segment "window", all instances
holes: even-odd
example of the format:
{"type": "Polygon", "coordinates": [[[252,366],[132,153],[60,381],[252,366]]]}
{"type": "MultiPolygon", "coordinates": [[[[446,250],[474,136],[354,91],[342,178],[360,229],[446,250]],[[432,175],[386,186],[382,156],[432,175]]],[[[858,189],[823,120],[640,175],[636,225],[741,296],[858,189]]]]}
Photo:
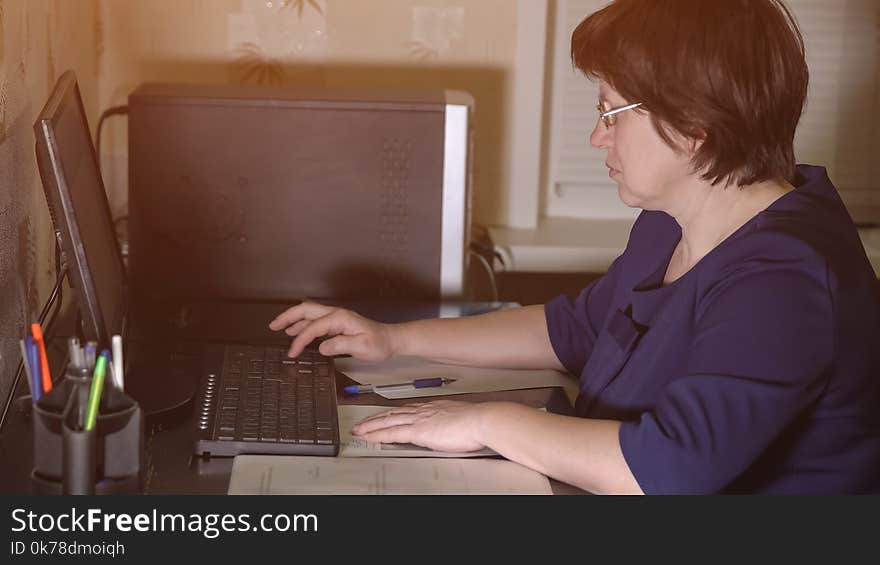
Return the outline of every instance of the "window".
{"type": "MultiPolygon", "coordinates": [[[[795,143],[797,162],[825,165],[850,207],[868,204],[880,207],[880,54],[880,3],[875,0],[787,0],[801,27],[805,39],[811,82],[806,111],[801,121],[795,143]]],[[[588,137],[596,121],[595,106],[599,88],[572,68],[569,53],[571,32],[585,16],[607,4],[607,0],[557,0],[551,24],[550,115],[544,211],[545,216],[595,218],[634,217],[637,213],[619,202],[615,183],[608,178],[604,152],[590,148],[588,137]]]]}

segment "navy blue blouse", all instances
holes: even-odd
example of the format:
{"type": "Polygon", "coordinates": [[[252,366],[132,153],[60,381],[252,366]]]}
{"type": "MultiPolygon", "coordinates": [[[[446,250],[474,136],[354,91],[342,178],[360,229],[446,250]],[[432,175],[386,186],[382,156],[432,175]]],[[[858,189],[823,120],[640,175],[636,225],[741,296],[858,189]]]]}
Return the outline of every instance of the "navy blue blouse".
{"type": "Polygon", "coordinates": [[[579,417],[622,420],[619,441],[627,463],[645,493],[841,493],[880,492],[880,289],[855,227],[823,167],[799,166],[795,188],[732,234],[679,279],[663,287],[663,276],[682,232],[673,218],[663,212],[643,212],[634,225],[625,252],[613,263],[606,275],[583,290],[575,301],[562,295],[545,306],[550,340],[561,363],[580,378],[580,392],[575,406],[579,417]]]}

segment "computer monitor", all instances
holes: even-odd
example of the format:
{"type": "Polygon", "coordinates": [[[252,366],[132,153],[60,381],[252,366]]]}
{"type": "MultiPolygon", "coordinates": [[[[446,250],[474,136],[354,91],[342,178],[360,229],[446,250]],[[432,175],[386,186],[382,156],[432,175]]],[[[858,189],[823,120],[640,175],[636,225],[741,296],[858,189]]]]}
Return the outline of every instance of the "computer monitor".
{"type": "Polygon", "coordinates": [[[82,316],[82,331],[84,339],[97,341],[103,346],[109,346],[111,335],[123,333],[126,316],[126,273],[116,238],[113,223],[76,78],[71,70],[60,77],[48,101],[34,124],[37,162],[55,231],[82,316]]]}

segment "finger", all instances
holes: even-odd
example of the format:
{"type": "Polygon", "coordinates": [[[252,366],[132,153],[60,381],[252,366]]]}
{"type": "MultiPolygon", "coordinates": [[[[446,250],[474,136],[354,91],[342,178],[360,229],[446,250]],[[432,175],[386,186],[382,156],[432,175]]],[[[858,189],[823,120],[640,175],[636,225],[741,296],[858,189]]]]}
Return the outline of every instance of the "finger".
{"type": "Polygon", "coordinates": [[[363,439],[371,443],[411,443],[419,445],[414,428],[409,425],[401,425],[393,427],[386,428],[363,435],[363,439]]]}
{"type": "Polygon", "coordinates": [[[413,412],[408,413],[400,412],[388,412],[381,415],[375,416],[367,419],[356,425],[351,431],[356,435],[364,435],[382,429],[404,425],[409,425],[418,420],[417,413],[413,412]]]}
{"type": "Polygon", "coordinates": [[[277,316],[270,324],[270,329],[277,331],[287,327],[301,320],[313,320],[324,316],[330,313],[334,308],[311,302],[304,302],[300,304],[292,307],[277,316]]]}
{"type": "Polygon", "coordinates": [[[303,306],[302,304],[291,307],[278,315],[269,323],[269,328],[276,332],[298,321],[302,318],[303,306]]]}
{"type": "Polygon", "coordinates": [[[306,346],[318,337],[333,334],[343,333],[345,321],[345,312],[340,310],[336,310],[311,322],[307,327],[302,330],[292,342],[288,355],[292,357],[295,357],[302,353],[306,346]]]}
{"type": "Polygon", "coordinates": [[[416,414],[418,410],[404,406],[401,406],[369,416],[361,420],[357,425],[359,425],[365,422],[376,420],[386,420],[393,416],[404,414],[416,414]]]}
{"type": "Polygon", "coordinates": [[[387,422],[390,417],[402,414],[413,414],[417,411],[401,407],[395,409],[383,412],[366,417],[355,425],[355,428],[360,430],[365,423],[369,423],[368,425],[373,427],[382,425],[381,423],[376,425],[376,421],[387,422]]]}
{"type": "Polygon", "coordinates": [[[297,335],[306,327],[312,322],[304,319],[297,322],[292,325],[285,330],[286,334],[293,337],[297,335]]]}

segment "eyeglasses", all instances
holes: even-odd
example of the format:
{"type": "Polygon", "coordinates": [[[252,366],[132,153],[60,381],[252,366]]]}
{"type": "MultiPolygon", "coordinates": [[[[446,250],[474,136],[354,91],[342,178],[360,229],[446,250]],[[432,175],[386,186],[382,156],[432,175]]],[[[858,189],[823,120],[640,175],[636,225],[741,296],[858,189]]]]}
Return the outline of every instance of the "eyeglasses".
{"type": "Polygon", "coordinates": [[[616,123],[617,114],[629,110],[642,106],[642,103],[636,103],[616,108],[608,108],[607,103],[605,102],[599,102],[597,109],[599,113],[599,117],[608,129],[609,128],[613,127],[616,123]]]}

